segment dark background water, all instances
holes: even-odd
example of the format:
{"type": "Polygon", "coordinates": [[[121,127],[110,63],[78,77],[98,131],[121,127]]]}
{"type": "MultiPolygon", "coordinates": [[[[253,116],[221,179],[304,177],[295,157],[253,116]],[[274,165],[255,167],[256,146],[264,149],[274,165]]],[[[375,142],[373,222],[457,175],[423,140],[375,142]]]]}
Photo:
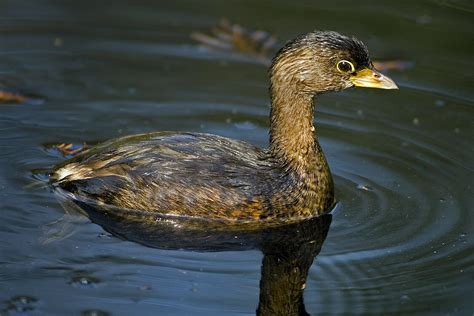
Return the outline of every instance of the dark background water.
{"type": "Polygon", "coordinates": [[[367,43],[374,59],[400,58],[414,62],[413,68],[388,73],[401,86],[399,91],[354,90],[319,97],[316,118],[322,143],[335,178],[339,203],[325,244],[310,269],[305,292],[306,310],[312,314],[386,314],[473,315],[473,297],[473,151],[474,131],[473,82],[473,4],[468,1],[427,1],[407,2],[383,1],[220,1],[32,1],[4,0],[0,2],[0,84],[47,97],[43,103],[3,104],[0,108],[0,315],[76,315],[95,309],[114,315],[222,315],[253,314],[258,303],[261,255],[258,250],[211,252],[153,249],[115,238],[91,222],[73,223],[74,236],[43,244],[46,225],[62,216],[63,210],[49,189],[35,187],[34,169],[51,167],[63,159],[58,153],[45,149],[44,144],[63,142],[95,142],[127,134],[161,130],[177,130],[207,132],[244,140],[260,146],[267,146],[268,110],[266,67],[226,53],[205,50],[190,39],[190,32],[209,30],[222,16],[246,26],[272,31],[283,41],[313,29],[329,29],[355,35],[367,43]]]}

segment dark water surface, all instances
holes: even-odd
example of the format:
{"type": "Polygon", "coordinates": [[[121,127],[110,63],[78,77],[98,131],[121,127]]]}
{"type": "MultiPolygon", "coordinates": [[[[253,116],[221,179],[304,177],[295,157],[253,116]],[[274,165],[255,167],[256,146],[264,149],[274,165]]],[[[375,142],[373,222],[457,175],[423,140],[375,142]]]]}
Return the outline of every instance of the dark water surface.
{"type": "MultiPolygon", "coordinates": [[[[393,1],[260,1],[190,2],[181,1],[28,1],[6,0],[0,1],[0,84],[47,97],[43,104],[0,104],[0,315],[103,315],[163,315],[253,315],[259,303],[262,250],[228,249],[216,252],[156,249],[114,237],[100,226],[88,221],[69,223],[75,235],[44,244],[48,224],[65,214],[51,190],[35,186],[34,170],[52,167],[64,158],[43,145],[61,142],[94,142],[128,134],[160,130],[175,130],[207,132],[244,140],[260,146],[267,146],[268,109],[266,68],[241,57],[207,50],[195,44],[188,35],[193,31],[210,29],[223,16],[247,26],[271,30],[283,41],[313,29],[330,29],[358,36],[368,44],[373,57],[381,59],[400,58],[414,62],[413,68],[388,73],[401,86],[399,91],[354,90],[319,97],[316,120],[322,144],[335,178],[338,201],[326,241],[308,272],[304,300],[308,314],[385,314],[470,315],[474,312],[473,291],[474,256],[473,181],[474,170],[473,37],[474,6],[468,1],[414,1],[403,4],[393,1]]],[[[284,240],[260,247],[267,254],[294,244],[284,240]]],[[[310,255],[317,254],[316,245],[310,255]]],[[[322,243],[323,237],[313,237],[322,243]]]]}

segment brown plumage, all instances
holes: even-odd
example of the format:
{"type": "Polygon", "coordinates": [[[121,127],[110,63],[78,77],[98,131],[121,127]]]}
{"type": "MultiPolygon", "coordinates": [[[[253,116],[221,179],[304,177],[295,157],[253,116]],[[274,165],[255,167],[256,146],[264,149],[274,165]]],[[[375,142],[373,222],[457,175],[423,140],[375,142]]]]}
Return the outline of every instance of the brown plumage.
{"type": "Polygon", "coordinates": [[[355,85],[382,88],[396,88],[395,83],[375,71],[370,61],[367,49],[361,41],[332,32],[312,32],[296,38],[281,49],[274,59],[269,72],[271,85],[270,145],[268,149],[261,149],[243,142],[209,134],[160,132],[125,137],[106,142],[88,150],[61,164],[52,172],[50,181],[56,189],[66,191],[74,199],[167,215],[186,216],[235,221],[258,221],[299,219],[327,212],[334,203],[333,182],[329,168],[317,138],[316,130],[313,124],[314,98],[317,94],[329,91],[338,91],[355,85]]]}

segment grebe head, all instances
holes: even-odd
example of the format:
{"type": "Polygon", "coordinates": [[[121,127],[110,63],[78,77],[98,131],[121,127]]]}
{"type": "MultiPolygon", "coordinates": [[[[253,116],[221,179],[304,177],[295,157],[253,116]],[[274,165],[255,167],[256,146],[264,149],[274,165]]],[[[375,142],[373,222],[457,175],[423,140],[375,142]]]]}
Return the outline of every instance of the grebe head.
{"type": "Polygon", "coordinates": [[[348,37],[332,31],[314,31],[300,36],[288,43],[278,52],[273,61],[270,70],[272,88],[284,87],[298,93],[308,94],[312,95],[329,91],[338,91],[355,86],[362,87],[388,89],[398,89],[397,85],[389,78],[375,70],[369,57],[368,50],[364,43],[353,37],[348,37]]]}

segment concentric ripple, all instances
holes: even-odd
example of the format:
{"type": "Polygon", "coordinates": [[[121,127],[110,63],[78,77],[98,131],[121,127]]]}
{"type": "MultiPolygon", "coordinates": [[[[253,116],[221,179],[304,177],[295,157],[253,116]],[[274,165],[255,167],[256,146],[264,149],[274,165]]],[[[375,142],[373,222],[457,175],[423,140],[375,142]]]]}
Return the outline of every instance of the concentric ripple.
{"type": "MultiPolygon", "coordinates": [[[[435,121],[444,114],[450,119],[448,109],[436,109],[433,105],[431,111],[439,112],[415,121],[417,114],[405,124],[395,124],[391,121],[377,118],[362,118],[360,112],[352,117],[346,113],[329,112],[331,120],[325,120],[322,129],[330,130],[331,139],[325,141],[330,149],[329,160],[334,174],[340,207],[335,211],[335,219],[325,247],[309,277],[316,283],[315,288],[310,295],[318,296],[316,310],[344,313],[350,311],[358,313],[369,311],[375,313],[398,312],[413,312],[413,301],[428,300],[435,306],[438,300],[459,299],[449,290],[465,278],[472,265],[474,245],[469,235],[473,222],[469,213],[472,194],[472,161],[467,159],[466,150],[473,135],[451,131],[452,138],[449,142],[437,137],[442,131],[443,123],[422,125],[418,120],[435,121]],[[317,285],[323,282],[331,285],[327,290],[318,289],[317,285]],[[436,288],[437,283],[443,284],[444,289],[436,288]],[[440,265],[445,269],[444,274],[439,270],[440,265]],[[430,295],[425,294],[427,290],[432,291],[430,295]]],[[[462,104],[451,104],[449,111],[456,111],[456,117],[463,111],[468,115],[469,107],[462,104]]],[[[429,92],[417,91],[424,99],[433,99],[429,92]]]]}
{"type": "Polygon", "coordinates": [[[66,315],[119,315],[148,314],[179,315],[220,315],[253,314],[258,303],[262,256],[258,250],[227,249],[221,253],[147,248],[89,222],[77,221],[71,224],[77,233],[54,242],[42,243],[44,227],[64,214],[52,191],[37,186],[31,170],[46,170],[65,158],[44,148],[43,144],[95,142],[129,134],[160,130],[185,130],[218,134],[266,147],[268,136],[267,70],[246,56],[206,50],[192,42],[189,33],[207,30],[225,14],[244,26],[270,28],[283,40],[312,29],[336,29],[365,40],[376,58],[402,58],[414,63],[413,68],[388,73],[400,86],[400,91],[357,90],[317,97],[316,128],[335,179],[338,202],[326,240],[308,275],[304,301],[309,314],[450,314],[471,315],[474,308],[471,298],[474,254],[473,237],[474,109],[472,90],[472,5],[466,1],[448,0],[403,3],[399,2],[334,1],[304,2],[272,1],[272,5],[200,1],[195,3],[114,1],[114,5],[95,1],[29,1],[28,7],[8,0],[2,2],[0,62],[1,84],[45,97],[43,104],[1,104],[0,141],[0,313],[31,313],[66,315]]]}

